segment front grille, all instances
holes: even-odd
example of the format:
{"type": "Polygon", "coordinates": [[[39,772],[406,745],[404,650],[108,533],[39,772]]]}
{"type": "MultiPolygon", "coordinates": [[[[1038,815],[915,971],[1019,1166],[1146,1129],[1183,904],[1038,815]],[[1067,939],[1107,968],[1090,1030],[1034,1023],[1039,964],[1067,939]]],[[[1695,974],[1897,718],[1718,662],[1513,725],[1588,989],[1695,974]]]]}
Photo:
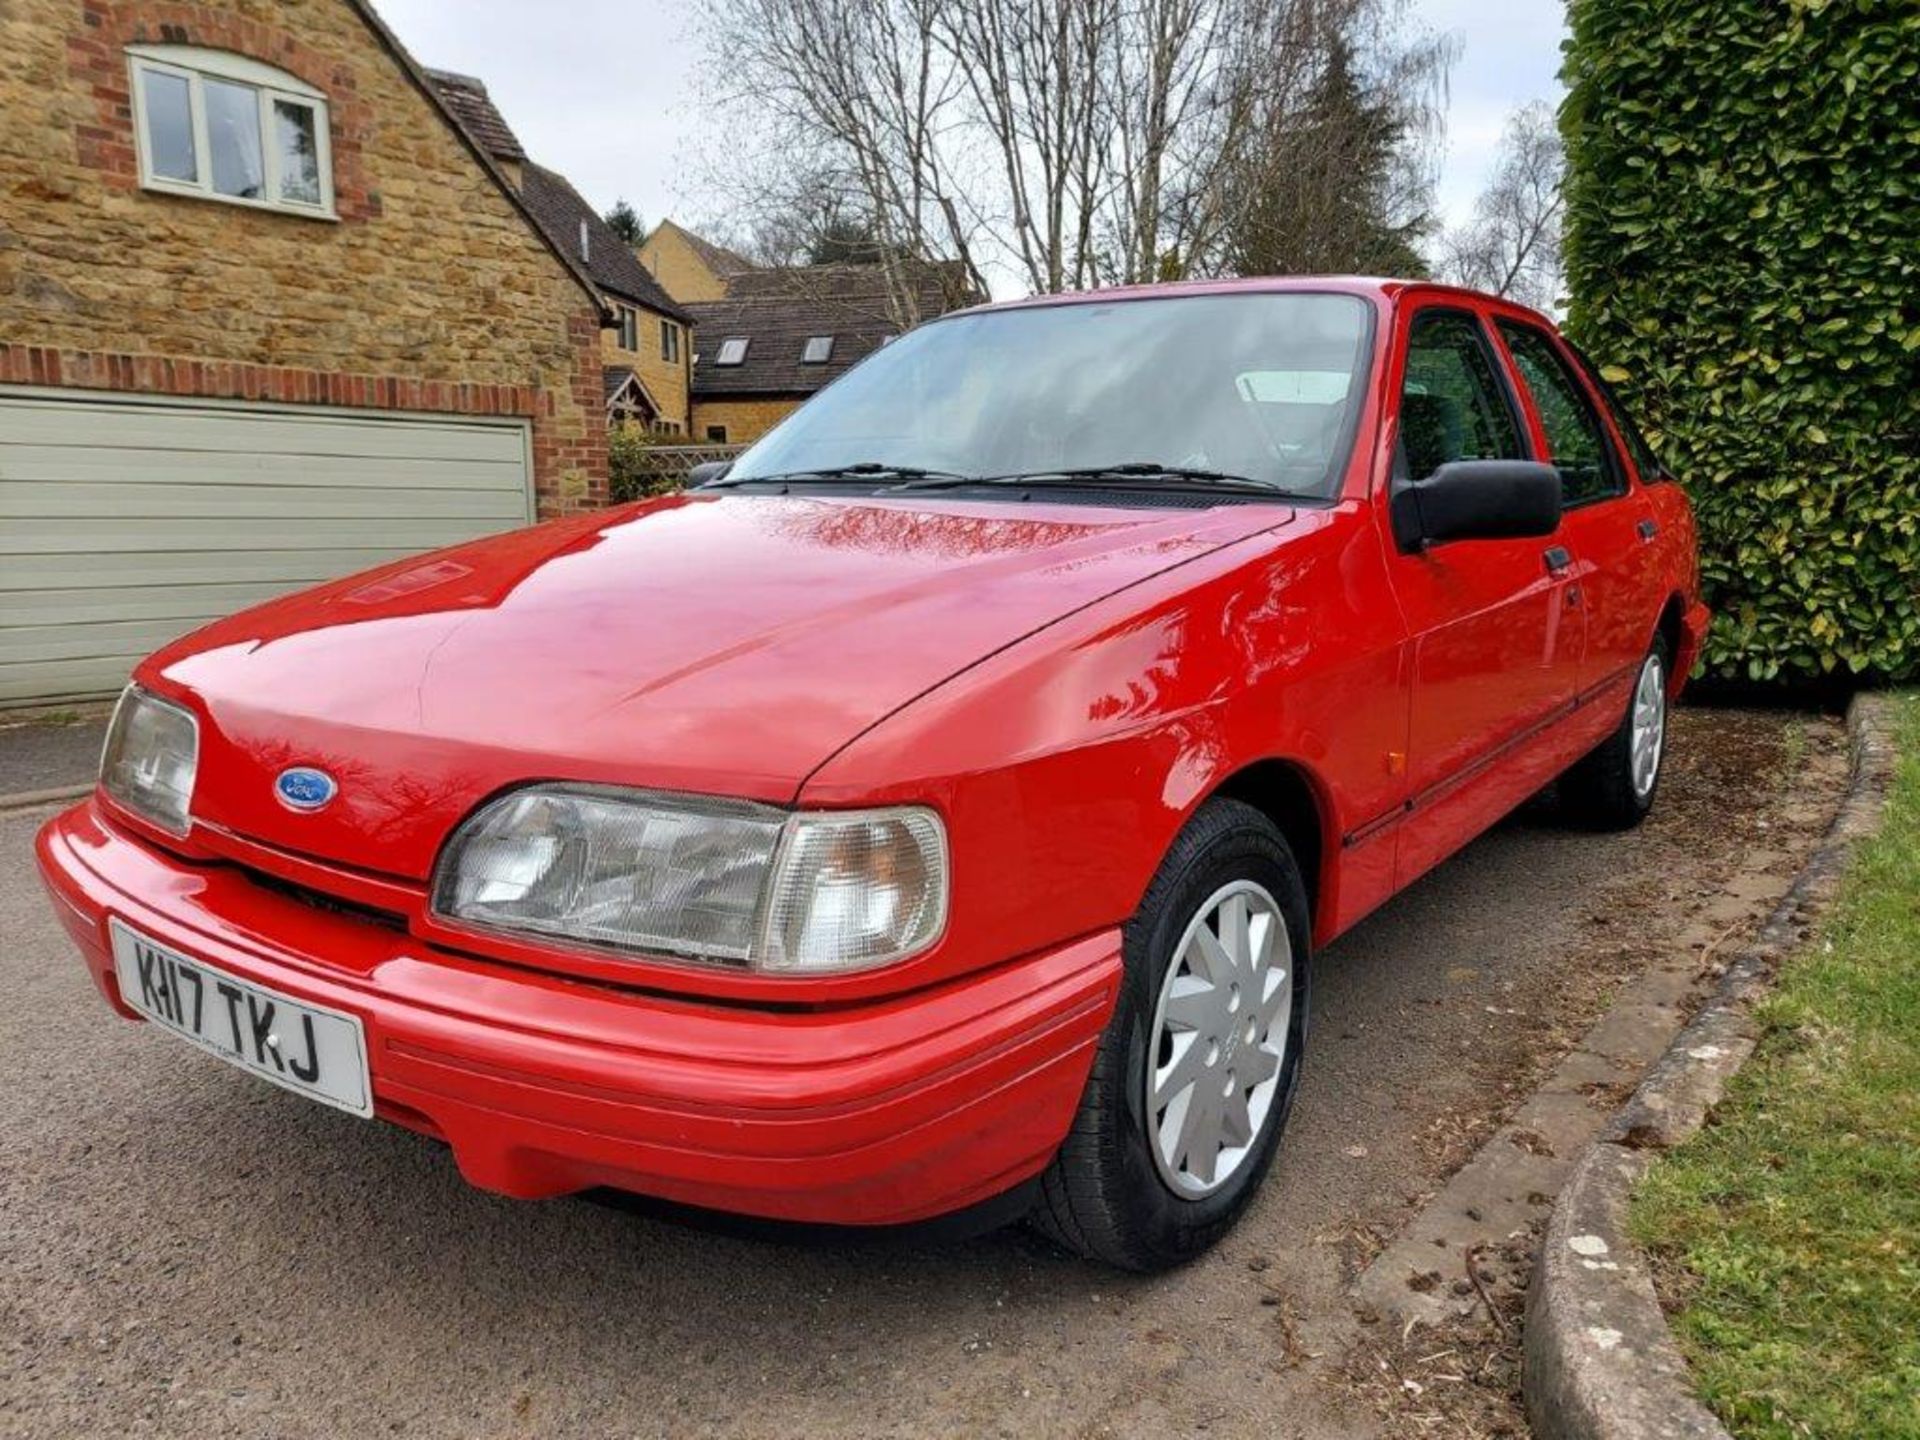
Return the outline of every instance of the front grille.
{"type": "Polygon", "coordinates": [[[408,928],[406,917],[401,913],[344,899],[313,888],[295,883],[252,867],[242,866],[243,870],[256,885],[299,903],[347,918],[403,932],[408,928]]]}

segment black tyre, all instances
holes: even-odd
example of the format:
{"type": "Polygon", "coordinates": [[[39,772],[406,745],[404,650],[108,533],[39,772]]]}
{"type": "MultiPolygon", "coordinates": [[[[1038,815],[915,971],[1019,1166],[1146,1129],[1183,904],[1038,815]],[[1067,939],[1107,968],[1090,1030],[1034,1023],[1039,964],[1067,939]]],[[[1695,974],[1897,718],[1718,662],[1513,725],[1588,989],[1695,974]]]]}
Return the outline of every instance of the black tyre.
{"type": "Polygon", "coordinates": [[[1115,1013],[1100,1044],[1074,1126],[1042,1180],[1034,1226],[1065,1247],[1122,1268],[1151,1272],[1187,1261],[1211,1246],[1241,1215],[1272,1161],[1294,1099],[1307,1027],[1310,960],[1309,906],[1300,870],[1281,832],[1261,812],[1239,801],[1216,799],[1205,804],[1176,838],[1123,934],[1125,974],[1115,1013]]]}
{"type": "Polygon", "coordinates": [[[1639,824],[1651,810],[1658,789],[1666,738],[1670,653],[1665,637],[1657,637],[1642,663],[1619,725],[1601,745],[1563,774],[1558,787],[1563,815],[1584,828],[1608,831],[1628,829],[1639,824]]]}

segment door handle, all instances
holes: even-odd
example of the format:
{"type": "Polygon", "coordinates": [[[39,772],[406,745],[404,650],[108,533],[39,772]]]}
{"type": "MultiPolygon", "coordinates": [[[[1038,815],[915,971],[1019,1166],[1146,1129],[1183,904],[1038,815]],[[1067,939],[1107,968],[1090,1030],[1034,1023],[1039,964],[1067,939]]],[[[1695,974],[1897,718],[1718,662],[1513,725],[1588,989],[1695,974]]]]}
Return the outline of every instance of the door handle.
{"type": "Polygon", "coordinates": [[[1542,556],[1549,574],[1558,575],[1563,573],[1571,566],[1571,555],[1565,547],[1555,546],[1546,550],[1542,556]]]}
{"type": "Polygon", "coordinates": [[[1651,542],[1659,532],[1658,523],[1651,519],[1641,519],[1637,525],[1637,531],[1643,541],[1651,542]]]}

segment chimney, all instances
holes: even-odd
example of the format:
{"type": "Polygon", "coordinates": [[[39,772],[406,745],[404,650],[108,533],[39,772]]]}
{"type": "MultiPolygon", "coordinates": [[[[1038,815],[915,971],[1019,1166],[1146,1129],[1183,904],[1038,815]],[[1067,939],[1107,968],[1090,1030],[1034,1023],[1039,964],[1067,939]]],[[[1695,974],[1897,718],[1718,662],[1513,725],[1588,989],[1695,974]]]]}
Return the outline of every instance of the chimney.
{"type": "Polygon", "coordinates": [[[525,152],[490,97],[484,83],[475,77],[442,70],[427,69],[426,75],[462,129],[489,155],[515,190],[523,189],[525,152]]]}

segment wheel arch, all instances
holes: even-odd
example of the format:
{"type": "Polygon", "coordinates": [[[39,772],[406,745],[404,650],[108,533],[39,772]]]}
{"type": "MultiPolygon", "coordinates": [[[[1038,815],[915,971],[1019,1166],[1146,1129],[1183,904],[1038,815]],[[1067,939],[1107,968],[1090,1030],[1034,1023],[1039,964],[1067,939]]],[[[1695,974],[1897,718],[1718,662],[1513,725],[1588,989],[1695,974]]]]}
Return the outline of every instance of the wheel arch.
{"type": "Polygon", "coordinates": [[[1686,679],[1686,668],[1690,659],[1685,653],[1687,649],[1685,623],[1687,604],[1685,597],[1676,590],[1667,599],[1657,620],[1654,635],[1665,640],[1668,661],[1672,668],[1667,677],[1667,693],[1669,700],[1677,698],[1686,679]]]}
{"type": "Polygon", "coordinates": [[[1223,778],[1207,796],[1239,800],[1262,812],[1281,832],[1301,869],[1315,931],[1321,929],[1330,910],[1333,858],[1338,852],[1338,837],[1333,819],[1333,808],[1321,782],[1306,765],[1288,758],[1266,757],[1247,764],[1223,778]]]}
{"type": "Polygon", "coordinates": [[[1678,655],[1684,638],[1684,618],[1686,610],[1685,598],[1676,590],[1666,599],[1655,628],[1655,634],[1667,641],[1669,655],[1678,655]]]}

